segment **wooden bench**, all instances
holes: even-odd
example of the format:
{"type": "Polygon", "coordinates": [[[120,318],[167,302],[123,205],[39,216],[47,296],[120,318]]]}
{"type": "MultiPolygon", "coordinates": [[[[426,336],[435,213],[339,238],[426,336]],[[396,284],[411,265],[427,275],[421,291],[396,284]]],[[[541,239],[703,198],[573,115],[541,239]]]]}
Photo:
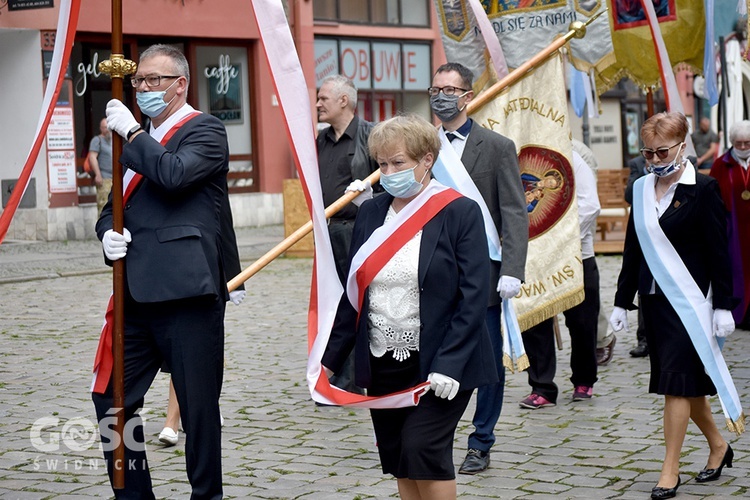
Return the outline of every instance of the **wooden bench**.
{"type": "Polygon", "coordinates": [[[599,199],[601,206],[601,212],[597,219],[597,231],[601,232],[602,241],[606,241],[608,233],[616,230],[625,232],[629,215],[629,204],[625,201],[624,194],[627,181],[629,174],[629,169],[625,168],[623,169],[599,169],[597,175],[597,188],[599,199]]]}

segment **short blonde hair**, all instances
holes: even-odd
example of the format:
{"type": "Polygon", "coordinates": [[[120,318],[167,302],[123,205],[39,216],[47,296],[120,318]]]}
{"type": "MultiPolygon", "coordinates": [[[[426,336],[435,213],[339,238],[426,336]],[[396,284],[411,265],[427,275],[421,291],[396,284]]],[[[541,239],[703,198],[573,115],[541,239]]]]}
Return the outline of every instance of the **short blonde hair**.
{"type": "Polygon", "coordinates": [[[640,133],[641,137],[644,143],[649,142],[656,137],[684,141],[689,131],[689,126],[686,118],[682,113],[672,112],[664,112],[653,115],[643,123],[640,133]]]}
{"type": "Polygon", "coordinates": [[[416,160],[423,158],[428,152],[433,154],[433,163],[437,158],[440,148],[440,139],[436,127],[420,116],[413,114],[401,114],[379,123],[373,128],[369,136],[368,145],[370,155],[375,159],[380,155],[393,150],[398,144],[403,144],[406,154],[416,160]]]}

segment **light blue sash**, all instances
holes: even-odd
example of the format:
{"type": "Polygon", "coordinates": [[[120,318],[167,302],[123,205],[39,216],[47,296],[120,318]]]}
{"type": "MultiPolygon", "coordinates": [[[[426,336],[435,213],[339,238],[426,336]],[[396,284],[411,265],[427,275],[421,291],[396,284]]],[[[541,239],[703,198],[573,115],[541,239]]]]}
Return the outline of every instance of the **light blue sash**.
{"type": "Polygon", "coordinates": [[[738,394],[721,351],[721,346],[713,334],[712,323],[713,312],[711,292],[705,297],[675,249],[662,230],[657,216],[653,173],[638,179],[634,185],[633,218],[639,242],[650,271],[684,325],[709,377],[715,385],[727,422],[728,429],[739,434],[744,431],[744,416],[740,403],[738,394]]]}

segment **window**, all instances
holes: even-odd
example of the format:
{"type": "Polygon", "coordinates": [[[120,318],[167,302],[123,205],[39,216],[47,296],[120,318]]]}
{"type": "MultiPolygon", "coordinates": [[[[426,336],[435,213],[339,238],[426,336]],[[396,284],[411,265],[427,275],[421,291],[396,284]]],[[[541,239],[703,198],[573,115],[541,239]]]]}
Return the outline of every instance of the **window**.
{"type": "Polygon", "coordinates": [[[335,21],[353,23],[384,25],[429,26],[429,14],[430,2],[426,0],[314,0],[313,9],[314,19],[324,21],[335,21]]]}

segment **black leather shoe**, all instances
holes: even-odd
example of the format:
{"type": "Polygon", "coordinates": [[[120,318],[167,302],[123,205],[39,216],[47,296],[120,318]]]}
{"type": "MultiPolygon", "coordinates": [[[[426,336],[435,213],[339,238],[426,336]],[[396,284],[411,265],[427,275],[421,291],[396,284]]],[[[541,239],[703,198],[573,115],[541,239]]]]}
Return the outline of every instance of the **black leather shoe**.
{"type": "Polygon", "coordinates": [[[678,480],[676,485],[672,488],[655,487],[652,489],[651,496],[652,499],[661,499],[674,498],[679,487],[681,483],[680,477],[678,474],[678,480]]]}
{"type": "Polygon", "coordinates": [[[464,474],[471,475],[476,474],[485,470],[488,468],[490,461],[490,455],[489,451],[486,452],[474,449],[469,449],[465,458],[459,470],[459,474],[464,474]]]}
{"type": "Polygon", "coordinates": [[[635,357],[644,357],[649,355],[648,347],[647,344],[645,344],[639,343],[636,347],[629,352],[630,356],[635,357]]]}
{"type": "Polygon", "coordinates": [[[717,469],[703,469],[696,478],[696,482],[702,483],[717,480],[721,475],[723,467],[732,468],[732,462],[734,455],[733,451],[730,445],[729,445],[720,465],[717,469]]]}

